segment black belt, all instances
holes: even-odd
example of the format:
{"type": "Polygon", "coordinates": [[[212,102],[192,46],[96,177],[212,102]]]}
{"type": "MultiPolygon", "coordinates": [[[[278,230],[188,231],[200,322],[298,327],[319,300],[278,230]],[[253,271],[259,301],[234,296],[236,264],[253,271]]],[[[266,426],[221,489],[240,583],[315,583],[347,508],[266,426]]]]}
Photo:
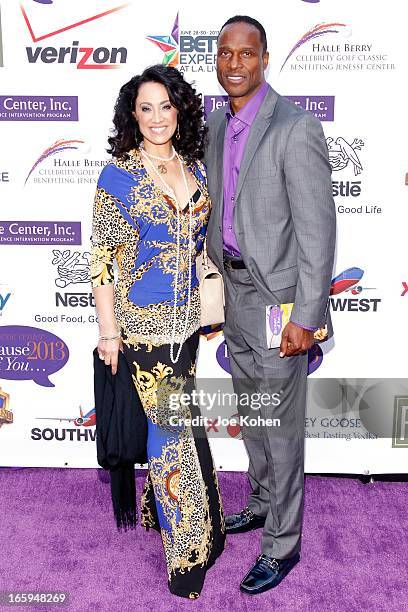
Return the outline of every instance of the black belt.
{"type": "Polygon", "coordinates": [[[231,258],[224,250],[223,255],[223,262],[224,268],[225,270],[242,269],[246,269],[245,262],[241,259],[231,258]]]}

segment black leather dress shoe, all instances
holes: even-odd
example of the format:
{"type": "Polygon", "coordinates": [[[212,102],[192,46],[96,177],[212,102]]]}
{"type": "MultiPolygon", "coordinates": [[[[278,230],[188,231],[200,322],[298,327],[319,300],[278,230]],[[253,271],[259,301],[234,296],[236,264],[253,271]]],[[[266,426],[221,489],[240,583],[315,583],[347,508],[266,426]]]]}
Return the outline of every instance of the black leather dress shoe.
{"type": "Polygon", "coordinates": [[[265,522],[265,517],[261,517],[256,515],[246,506],[239,514],[235,514],[225,517],[226,532],[229,534],[236,533],[241,533],[260,528],[264,526],[265,522]]]}
{"type": "Polygon", "coordinates": [[[299,553],[287,559],[280,559],[272,558],[266,555],[260,555],[252,569],[250,570],[241,583],[240,590],[247,594],[253,595],[264,592],[277,586],[300,560],[300,556],[299,553]]]}

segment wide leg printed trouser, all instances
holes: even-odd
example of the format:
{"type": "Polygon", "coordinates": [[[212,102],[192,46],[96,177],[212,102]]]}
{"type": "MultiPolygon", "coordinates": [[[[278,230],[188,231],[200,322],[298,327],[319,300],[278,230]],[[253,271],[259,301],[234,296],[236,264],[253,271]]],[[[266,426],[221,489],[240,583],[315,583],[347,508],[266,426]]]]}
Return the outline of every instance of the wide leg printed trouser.
{"type": "MultiPolygon", "coordinates": [[[[175,398],[181,393],[190,392],[194,385],[193,381],[199,336],[197,331],[183,345],[178,362],[174,365],[170,359],[169,344],[158,347],[144,344],[132,345],[124,344],[124,353],[130,368],[135,385],[148,419],[148,434],[147,449],[149,469],[142,498],[141,521],[145,529],[153,528],[161,533],[167,566],[169,590],[174,594],[192,599],[198,597],[202,589],[206,572],[223,550],[225,539],[224,519],[217,478],[207,438],[203,428],[184,425],[184,419],[199,414],[199,408],[193,405],[177,410],[175,398]]],[[[175,345],[173,354],[177,354],[178,345],[175,345]]]]}

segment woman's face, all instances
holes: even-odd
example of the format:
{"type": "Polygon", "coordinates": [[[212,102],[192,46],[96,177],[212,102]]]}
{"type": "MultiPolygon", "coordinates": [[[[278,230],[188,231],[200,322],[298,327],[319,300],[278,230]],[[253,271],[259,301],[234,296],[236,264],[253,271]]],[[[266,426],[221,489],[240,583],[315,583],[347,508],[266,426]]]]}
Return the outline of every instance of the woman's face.
{"type": "Polygon", "coordinates": [[[170,103],[167,90],[164,85],[153,82],[149,82],[141,85],[135,103],[135,109],[133,114],[139,126],[140,131],[145,139],[155,145],[161,145],[170,141],[177,127],[177,119],[178,111],[170,103]]]}

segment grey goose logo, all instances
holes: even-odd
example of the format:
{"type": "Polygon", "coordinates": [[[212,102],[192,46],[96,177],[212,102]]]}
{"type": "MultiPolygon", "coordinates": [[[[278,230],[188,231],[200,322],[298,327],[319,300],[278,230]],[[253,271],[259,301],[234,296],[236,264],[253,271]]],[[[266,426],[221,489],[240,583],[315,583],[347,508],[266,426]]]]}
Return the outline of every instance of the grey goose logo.
{"type": "Polygon", "coordinates": [[[392,444],[393,448],[408,448],[408,396],[395,396],[394,401],[394,415],[393,438],[393,442],[392,444]]]}

